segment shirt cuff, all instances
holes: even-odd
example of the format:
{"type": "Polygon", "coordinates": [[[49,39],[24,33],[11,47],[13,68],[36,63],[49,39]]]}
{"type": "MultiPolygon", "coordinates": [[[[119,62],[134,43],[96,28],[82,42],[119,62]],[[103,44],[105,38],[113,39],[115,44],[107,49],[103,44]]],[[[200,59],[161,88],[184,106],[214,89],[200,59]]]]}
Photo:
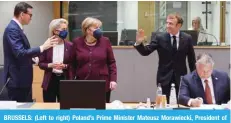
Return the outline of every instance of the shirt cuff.
{"type": "Polygon", "coordinates": [[[137,46],[141,44],[142,43],[137,43],[137,42],[133,45],[136,46],[137,46]]]}
{"type": "Polygon", "coordinates": [[[42,53],[44,51],[43,46],[40,46],[40,52],[42,53]]]}
{"type": "Polygon", "coordinates": [[[191,106],[192,99],[189,99],[188,104],[188,106],[191,106]]]}

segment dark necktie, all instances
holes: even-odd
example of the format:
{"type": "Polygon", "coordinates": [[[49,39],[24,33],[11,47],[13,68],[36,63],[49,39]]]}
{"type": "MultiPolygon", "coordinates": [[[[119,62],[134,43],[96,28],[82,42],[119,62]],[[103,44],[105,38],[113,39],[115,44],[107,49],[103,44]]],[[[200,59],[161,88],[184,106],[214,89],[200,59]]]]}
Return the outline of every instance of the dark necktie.
{"type": "Polygon", "coordinates": [[[176,36],[172,36],[173,38],[173,46],[172,44],[173,49],[173,53],[176,53],[177,49],[177,45],[176,36]]]}
{"type": "Polygon", "coordinates": [[[210,88],[208,84],[208,80],[203,81],[205,82],[205,97],[208,104],[213,104],[212,101],[211,89],[210,88]]]}

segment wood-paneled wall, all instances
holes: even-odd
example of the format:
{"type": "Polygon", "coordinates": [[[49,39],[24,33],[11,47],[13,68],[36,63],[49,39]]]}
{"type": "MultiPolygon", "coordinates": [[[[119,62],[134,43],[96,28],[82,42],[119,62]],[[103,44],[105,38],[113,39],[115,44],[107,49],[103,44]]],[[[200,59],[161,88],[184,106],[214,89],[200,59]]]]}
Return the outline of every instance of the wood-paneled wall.
{"type": "Polygon", "coordinates": [[[36,102],[43,102],[43,96],[42,89],[41,87],[44,74],[44,71],[39,68],[38,66],[34,66],[33,69],[33,77],[32,92],[32,98],[36,100],[36,102]]]}

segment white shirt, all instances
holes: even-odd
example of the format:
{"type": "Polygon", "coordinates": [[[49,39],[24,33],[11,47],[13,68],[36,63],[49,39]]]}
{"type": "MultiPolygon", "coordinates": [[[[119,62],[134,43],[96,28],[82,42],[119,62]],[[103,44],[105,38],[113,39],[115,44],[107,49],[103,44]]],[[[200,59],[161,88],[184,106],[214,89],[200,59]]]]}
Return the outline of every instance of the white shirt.
{"type": "MultiPolygon", "coordinates": [[[[208,84],[210,88],[212,99],[213,104],[217,103],[216,102],[215,100],[214,89],[212,81],[212,78],[210,77],[206,80],[208,80],[208,84]]],[[[205,81],[204,83],[205,79],[201,79],[204,90],[205,92],[205,88],[206,84],[205,81]]]]}
{"type": "Polygon", "coordinates": [[[23,31],[23,26],[17,19],[13,18],[12,20],[16,22],[23,31]]]}
{"type": "MultiPolygon", "coordinates": [[[[210,88],[212,99],[212,103],[215,104],[216,102],[214,93],[214,89],[212,81],[212,78],[210,77],[206,80],[208,80],[208,84],[210,88]]],[[[205,79],[201,79],[201,80],[203,87],[205,93],[205,85],[206,85],[204,81],[205,81],[205,79]]],[[[192,99],[191,98],[188,102],[188,106],[192,105],[191,104],[192,99]]]]}
{"type": "MultiPolygon", "coordinates": [[[[176,36],[177,50],[179,46],[179,38],[180,40],[179,34],[180,36],[179,30],[178,32],[175,36],[176,36]]],[[[171,43],[173,46],[173,37],[171,36],[174,36],[174,35],[170,34],[171,38],[171,43]]]]}
{"type": "MultiPolygon", "coordinates": [[[[54,63],[63,63],[64,55],[64,42],[63,44],[59,44],[53,47],[53,60],[52,58],[53,62],[54,63]]],[[[63,71],[61,70],[53,69],[53,73],[63,73],[63,71]]]]}

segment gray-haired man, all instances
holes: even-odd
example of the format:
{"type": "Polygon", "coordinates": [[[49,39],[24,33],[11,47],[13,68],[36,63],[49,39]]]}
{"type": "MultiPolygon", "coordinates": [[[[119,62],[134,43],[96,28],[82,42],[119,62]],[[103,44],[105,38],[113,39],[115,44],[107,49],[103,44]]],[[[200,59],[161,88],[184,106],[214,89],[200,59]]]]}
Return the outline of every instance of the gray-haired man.
{"type": "Polygon", "coordinates": [[[218,104],[227,103],[230,99],[230,79],[227,73],[213,69],[214,65],[214,62],[212,58],[209,54],[203,53],[198,56],[196,64],[196,70],[189,74],[182,77],[181,82],[179,93],[179,103],[182,105],[195,107],[199,107],[202,102],[205,104],[218,104]]]}

